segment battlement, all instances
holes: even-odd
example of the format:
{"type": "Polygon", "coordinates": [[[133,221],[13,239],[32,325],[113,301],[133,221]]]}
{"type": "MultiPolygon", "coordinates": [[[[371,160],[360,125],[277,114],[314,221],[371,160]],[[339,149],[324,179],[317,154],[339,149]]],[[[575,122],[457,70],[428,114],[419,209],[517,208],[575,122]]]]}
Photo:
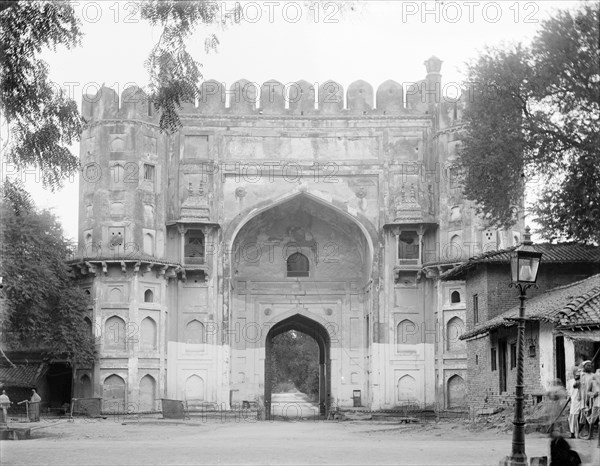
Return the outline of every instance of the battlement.
{"type": "MultiPolygon", "coordinates": [[[[362,80],[352,82],[346,90],[338,82],[331,80],[320,83],[312,83],[302,80],[285,84],[275,80],[269,80],[261,84],[241,79],[228,86],[216,80],[209,80],[201,83],[201,92],[197,102],[183,103],[181,113],[185,115],[252,115],[281,116],[343,116],[423,114],[429,113],[430,105],[443,101],[440,70],[442,61],[433,56],[425,62],[427,74],[426,79],[402,84],[393,80],[387,80],[378,86],[376,92],[371,84],[362,80]]],[[[82,112],[84,117],[89,120],[112,119],[139,119],[157,123],[158,117],[146,94],[138,86],[130,86],[123,91],[119,99],[116,90],[103,86],[95,96],[85,95],[83,99],[82,112]]]]}
{"type": "Polygon", "coordinates": [[[102,86],[95,95],[85,94],[82,99],[82,116],[89,121],[93,120],[112,119],[134,119],[145,120],[151,122],[158,122],[158,117],[151,104],[146,93],[142,89],[137,86],[130,86],[124,89],[120,97],[114,89],[104,86],[102,86]]]}

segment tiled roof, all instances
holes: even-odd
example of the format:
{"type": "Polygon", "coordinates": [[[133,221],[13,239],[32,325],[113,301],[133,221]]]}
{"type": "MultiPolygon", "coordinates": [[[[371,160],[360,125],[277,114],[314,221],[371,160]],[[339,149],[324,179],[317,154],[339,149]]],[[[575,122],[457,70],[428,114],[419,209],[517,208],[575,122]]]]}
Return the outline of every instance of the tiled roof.
{"type": "MultiPolygon", "coordinates": [[[[543,253],[542,259],[542,263],[600,263],[600,247],[584,245],[576,243],[562,243],[556,244],[546,243],[532,244],[535,251],[543,253]]],[[[510,262],[511,252],[515,250],[518,246],[515,246],[501,250],[490,251],[471,258],[460,265],[440,275],[441,280],[455,280],[463,277],[466,272],[481,263],[492,263],[501,264],[510,262]]]]}
{"type": "Polygon", "coordinates": [[[574,326],[597,325],[600,323],[600,284],[582,295],[578,296],[557,312],[552,314],[552,319],[558,322],[560,326],[574,326]]]}
{"type": "Polygon", "coordinates": [[[12,387],[33,388],[37,386],[39,379],[47,372],[47,365],[42,363],[36,363],[32,364],[18,364],[14,367],[10,366],[0,366],[0,383],[4,386],[12,387]]]}
{"type": "MultiPolygon", "coordinates": [[[[528,319],[552,322],[560,326],[569,325],[595,326],[600,325],[600,273],[583,280],[551,289],[544,293],[528,300],[525,310],[525,314],[528,319]]],[[[518,317],[520,307],[516,306],[506,312],[487,321],[461,336],[461,339],[468,339],[502,326],[509,326],[516,325],[515,321],[505,319],[518,317]]]]}

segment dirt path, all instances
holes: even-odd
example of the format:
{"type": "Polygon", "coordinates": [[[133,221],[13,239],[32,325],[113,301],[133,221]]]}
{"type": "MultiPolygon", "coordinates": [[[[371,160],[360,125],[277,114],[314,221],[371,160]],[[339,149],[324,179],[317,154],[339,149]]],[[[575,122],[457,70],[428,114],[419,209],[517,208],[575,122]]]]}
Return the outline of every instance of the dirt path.
{"type": "Polygon", "coordinates": [[[272,413],[274,416],[278,416],[290,419],[316,419],[319,415],[319,409],[318,405],[309,401],[307,395],[301,392],[296,392],[292,393],[272,393],[272,413]]]}
{"type": "MultiPolygon", "coordinates": [[[[422,425],[403,425],[369,422],[282,421],[258,422],[248,420],[194,419],[186,421],[169,421],[148,417],[139,421],[116,418],[90,422],[78,419],[73,422],[50,424],[33,432],[33,439],[25,441],[2,441],[0,447],[0,461],[3,466],[21,464],[87,465],[218,464],[324,464],[481,465],[497,465],[500,459],[510,452],[511,434],[498,434],[488,431],[472,433],[462,424],[442,423],[422,425]]],[[[541,456],[547,454],[548,439],[540,435],[528,435],[526,447],[528,456],[541,456]]],[[[575,446],[585,461],[589,461],[593,442],[577,441],[575,446]]]]}

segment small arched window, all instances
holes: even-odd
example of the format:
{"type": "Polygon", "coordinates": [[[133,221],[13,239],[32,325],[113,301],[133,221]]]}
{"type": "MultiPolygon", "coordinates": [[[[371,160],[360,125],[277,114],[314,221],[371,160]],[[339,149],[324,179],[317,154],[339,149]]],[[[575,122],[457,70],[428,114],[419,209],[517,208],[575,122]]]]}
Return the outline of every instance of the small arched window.
{"type": "Polygon", "coordinates": [[[399,402],[410,402],[416,400],[416,381],[411,375],[405,375],[399,379],[397,385],[397,397],[399,402]]]}
{"type": "Polygon", "coordinates": [[[455,374],[447,381],[448,408],[460,407],[465,405],[466,399],[466,388],[465,383],[463,378],[455,374]]]}
{"type": "Polygon", "coordinates": [[[453,291],[451,294],[451,303],[453,304],[462,302],[461,301],[461,297],[459,291],[453,291]]]}
{"type": "Polygon", "coordinates": [[[187,324],[184,330],[184,339],[185,343],[190,344],[196,345],[205,343],[205,328],[203,324],[197,320],[194,319],[187,324]]]}
{"type": "Polygon", "coordinates": [[[398,347],[401,345],[417,345],[420,341],[419,334],[419,330],[417,326],[409,319],[405,319],[398,324],[396,328],[396,342],[398,347]]]}
{"type": "Polygon", "coordinates": [[[144,233],[143,244],[143,250],[145,254],[150,255],[154,255],[154,238],[152,234],[148,233],[146,233],[145,235],[144,233]]]}
{"type": "Polygon", "coordinates": [[[287,277],[309,277],[309,262],[308,258],[304,255],[300,253],[294,253],[289,256],[287,260],[287,277]]]}
{"type": "Polygon", "coordinates": [[[450,260],[458,260],[462,258],[463,254],[462,243],[460,235],[456,234],[450,238],[450,242],[446,249],[446,258],[450,260]]]}
{"type": "Polygon", "coordinates": [[[104,337],[105,347],[111,349],[115,349],[126,350],[126,340],[125,321],[119,317],[113,316],[106,320],[105,325],[105,332],[104,337]]]}
{"type": "Polygon", "coordinates": [[[142,350],[151,351],[156,350],[157,346],[157,329],[155,321],[151,317],[147,317],[142,320],[141,325],[141,344],[140,346],[142,350]]]}
{"type": "Polygon", "coordinates": [[[452,317],[448,322],[446,328],[446,347],[447,351],[466,351],[466,343],[462,340],[460,340],[460,336],[464,333],[465,329],[464,321],[458,317],[452,317]]]}
{"type": "Polygon", "coordinates": [[[148,303],[152,303],[153,301],[153,292],[151,289],[147,289],[144,294],[144,302],[148,303]]]}
{"type": "Polygon", "coordinates": [[[92,396],[92,386],[90,377],[88,375],[84,374],[80,379],[79,388],[79,397],[84,398],[88,398],[92,396]]]}
{"type": "Polygon", "coordinates": [[[90,338],[94,337],[92,323],[90,319],[87,317],[84,318],[84,322],[86,333],[86,335],[90,338]]]}

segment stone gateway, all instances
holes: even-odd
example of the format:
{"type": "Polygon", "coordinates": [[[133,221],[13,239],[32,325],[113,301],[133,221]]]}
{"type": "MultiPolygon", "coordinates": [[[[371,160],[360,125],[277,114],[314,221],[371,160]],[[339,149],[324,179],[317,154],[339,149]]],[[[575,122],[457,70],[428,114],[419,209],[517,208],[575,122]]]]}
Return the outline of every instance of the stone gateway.
{"type": "Polygon", "coordinates": [[[103,398],[103,409],[151,411],[159,407],[159,399],[186,400],[189,406],[217,405],[228,408],[246,401],[270,403],[271,391],[267,369],[272,338],[293,328],[314,338],[319,346],[320,403],[381,409],[410,404],[448,408],[464,405],[465,346],[458,338],[464,330],[464,281],[439,282],[439,273],[481,250],[512,245],[520,233],[487,229],[462,196],[455,163],[463,101],[446,100],[441,94],[441,61],[434,57],[426,61],[426,79],[406,85],[388,80],[376,89],[364,81],[353,82],[346,91],[333,80],[320,84],[266,82],[261,86],[244,80],[228,85],[215,81],[204,81],[199,102],[182,105],[182,130],[171,136],[161,133],[153,107],[139,88],[129,87],[119,96],[109,87],[83,99],[83,116],[89,121],[82,135],[79,228],[80,254],[72,263],[91,299],[88,324],[97,340],[98,358],[93,367],[77,369],[75,392],[103,398]]]}

